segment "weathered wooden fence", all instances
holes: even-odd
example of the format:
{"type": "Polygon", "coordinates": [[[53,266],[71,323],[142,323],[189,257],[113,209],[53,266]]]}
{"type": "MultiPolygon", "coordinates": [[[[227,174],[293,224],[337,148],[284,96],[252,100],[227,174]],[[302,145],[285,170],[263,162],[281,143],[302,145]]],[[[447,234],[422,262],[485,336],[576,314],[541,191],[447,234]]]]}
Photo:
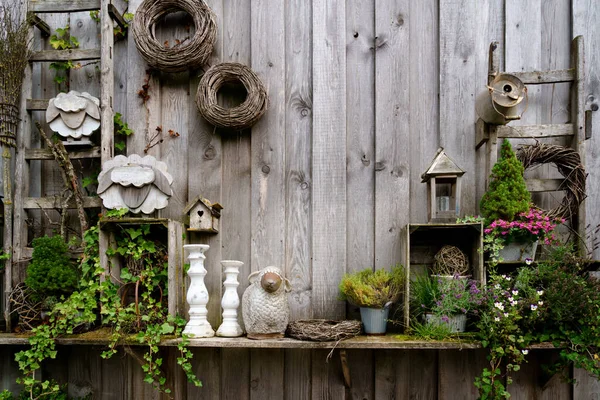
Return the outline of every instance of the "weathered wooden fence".
{"type": "MultiPolygon", "coordinates": [[[[194,101],[201,70],[173,74],[149,73],[130,36],[114,45],[115,89],[113,106],[135,132],[127,141],[127,153],[143,154],[158,127],[180,133],[179,137],[164,136],[164,140],[146,152],[167,163],[174,180],[174,195],[160,217],[179,219],[187,202],[199,195],[224,205],[219,235],[189,234],[188,242],[209,244],[206,282],[210,292],[209,319],[215,327],[220,322],[221,259],[238,259],[245,263],[240,275],[242,293],[250,272],[272,264],[282,267],[294,286],[290,298],[292,319],[354,315],[336,296],[341,275],[367,267],[386,268],[405,259],[400,234],[407,223],[427,223],[426,188],[419,180],[440,145],[465,171],[462,202],[464,214],[476,214],[484,187],[485,151],[475,151],[475,98],[487,82],[488,45],[499,40],[501,71],[568,69],[570,42],[575,35],[584,35],[586,56],[586,107],[596,110],[600,91],[600,3],[594,0],[375,0],[312,0],[206,0],[218,18],[217,43],[209,64],[232,60],[251,66],[268,88],[270,106],[265,116],[251,130],[228,132],[213,128],[199,116],[194,101]],[[144,103],[137,93],[147,82],[149,99],[144,103]]],[[[198,389],[183,384],[175,385],[179,398],[281,399],[402,398],[474,399],[473,381],[485,361],[481,350],[348,350],[353,386],[344,388],[338,356],[325,363],[328,350],[195,348],[196,368],[206,387],[198,389]]],[[[102,362],[95,346],[63,346],[58,360],[43,367],[49,376],[71,382],[71,388],[91,388],[98,398],[154,398],[149,386],[143,384],[141,370],[126,355],[102,362]]],[[[553,380],[545,391],[537,385],[539,360],[549,356],[540,351],[518,376],[512,390],[514,398],[583,399],[600,398],[599,383],[583,378],[579,387],[553,380]]],[[[570,119],[568,83],[529,89],[530,105],[520,124],[563,123],[570,119]]],[[[599,126],[597,117],[590,120],[592,136],[587,142],[587,221],[593,227],[600,222],[599,126]]],[[[44,16],[52,30],[69,24],[82,49],[99,47],[99,28],[86,12],[44,16]]],[[[30,194],[40,196],[60,192],[63,184],[52,160],[31,163],[30,194]]],[[[70,72],[70,88],[99,95],[99,72],[94,64],[70,72]]],[[[51,98],[58,92],[46,64],[34,68],[33,83],[35,98],[51,98]]],[[[187,37],[189,21],[173,15],[158,30],[170,42],[187,37]]],[[[1,346],[0,370],[3,387],[11,386],[17,370],[12,358],[16,346],[1,346]]],[[[134,13],[142,0],[115,1],[117,8],[134,13]]],[[[43,215],[31,213],[35,234],[45,231],[43,215]]],[[[49,43],[36,32],[35,49],[49,48],[49,43]]],[[[168,370],[174,370],[175,349],[167,348],[168,370]]]]}

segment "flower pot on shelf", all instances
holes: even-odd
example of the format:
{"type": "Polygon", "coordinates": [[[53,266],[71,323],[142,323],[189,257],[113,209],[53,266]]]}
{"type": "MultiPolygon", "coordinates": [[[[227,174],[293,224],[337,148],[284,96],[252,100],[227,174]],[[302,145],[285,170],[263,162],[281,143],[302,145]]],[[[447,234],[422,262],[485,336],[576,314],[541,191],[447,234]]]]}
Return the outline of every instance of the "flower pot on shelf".
{"type": "Polygon", "coordinates": [[[378,308],[360,307],[361,321],[362,321],[364,330],[367,335],[385,335],[386,332],[387,322],[389,314],[389,310],[391,303],[389,303],[383,308],[378,308]]]}
{"type": "Polygon", "coordinates": [[[534,260],[538,244],[538,240],[534,242],[529,242],[525,243],[513,242],[507,244],[499,251],[499,255],[501,259],[505,262],[513,262],[511,261],[523,262],[527,259],[534,260]]]}
{"type": "Polygon", "coordinates": [[[426,313],[424,316],[425,322],[428,324],[440,325],[447,324],[449,327],[452,333],[458,333],[465,332],[466,328],[467,316],[466,314],[457,314],[445,318],[431,313],[426,313]]]}

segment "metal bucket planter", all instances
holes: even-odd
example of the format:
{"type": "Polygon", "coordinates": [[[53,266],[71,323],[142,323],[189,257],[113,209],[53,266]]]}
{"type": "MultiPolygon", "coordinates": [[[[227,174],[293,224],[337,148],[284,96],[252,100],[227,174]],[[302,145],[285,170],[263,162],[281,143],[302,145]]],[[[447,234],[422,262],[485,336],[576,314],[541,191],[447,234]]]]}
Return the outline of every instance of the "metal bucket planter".
{"type": "Polygon", "coordinates": [[[499,251],[499,255],[501,259],[505,262],[524,262],[528,259],[534,260],[538,244],[538,240],[534,242],[522,243],[513,242],[505,245],[504,248],[499,251]]]}
{"type": "Polygon", "coordinates": [[[390,305],[389,304],[382,308],[376,308],[360,307],[360,312],[364,330],[367,335],[383,335],[386,333],[386,329],[389,312],[390,305]]]}
{"type": "Polygon", "coordinates": [[[428,313],[424,315],[425,322],[428,324],[441,325],[447,325],[452,333],[458,333],[465,332],[466,328],[467,316],[466,314],[459,314],[453,315],[448,317],[448,321],[444,321],[441,316],[436,315],[434,314],[428,313]]]}

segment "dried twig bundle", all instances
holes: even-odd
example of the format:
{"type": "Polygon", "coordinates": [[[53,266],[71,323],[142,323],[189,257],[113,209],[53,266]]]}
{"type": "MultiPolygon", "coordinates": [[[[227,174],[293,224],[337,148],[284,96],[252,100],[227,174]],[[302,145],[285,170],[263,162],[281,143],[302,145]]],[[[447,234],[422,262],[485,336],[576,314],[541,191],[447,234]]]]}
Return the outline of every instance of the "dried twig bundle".
{"type": "Polygon", "coordinates": [[[212,52],[216,37],[216,26],[214,12],[201,0],[144,0],[135,13],[133,24],[133,32],[136,45],[144,60],[152,67],[164,72],[179,72],[200,67],[205,64],[212,52]],[[171,47],[167,47],[158,41],[155,35],[155,26],[158,20],[164,16],[179,11],[184,11],[192,16],[195,27],[195,33],[191,40],[171,47]]]}
{"type": "Polygon", "coordinates": [[[247,66],[237,63],[221,63],[210,68],[202,77],[197,90],[196,100],[198,108],[202,116],[210,123],[216,127],[237,130],[249,128],[257,122],[267,110],[268,100],[266,89],[258,76],[247,66]],[[247,96],[244,102],[238,106],[230,108],[226,108],[218,104],[217,95],[219,90],[227,83],[241,83],[247,92],[247,96]]]}
{"type": "Polygon", "coordinates": [[[288,325],[286,333],[289,336],[300,340],[325,341],[336,341],[358,336],[361,332],[361,325],[360,321],[347,320],[343,321],[337,321],[321,319],[314,319],[312,320],[300,320],[292,322],[288,325]]]}

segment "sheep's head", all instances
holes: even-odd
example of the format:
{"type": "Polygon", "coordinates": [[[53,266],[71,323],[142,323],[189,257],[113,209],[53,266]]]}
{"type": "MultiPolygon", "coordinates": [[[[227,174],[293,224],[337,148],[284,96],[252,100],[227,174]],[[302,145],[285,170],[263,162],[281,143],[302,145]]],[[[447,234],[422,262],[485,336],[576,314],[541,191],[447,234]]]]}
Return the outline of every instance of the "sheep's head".
{"type": "Polygon", "coordinates": [[[288,279],[283,277],[280,269],[276,267],[270,266],[263,269],[259,271],[256,271],[249,275],[249,282],[252,283],[258,282],[260,279],[260,284],[263,289],[268,293],[274,293],[278,291],[284,282],[286,292],[291,291],[291,285],[288,279]]]}

